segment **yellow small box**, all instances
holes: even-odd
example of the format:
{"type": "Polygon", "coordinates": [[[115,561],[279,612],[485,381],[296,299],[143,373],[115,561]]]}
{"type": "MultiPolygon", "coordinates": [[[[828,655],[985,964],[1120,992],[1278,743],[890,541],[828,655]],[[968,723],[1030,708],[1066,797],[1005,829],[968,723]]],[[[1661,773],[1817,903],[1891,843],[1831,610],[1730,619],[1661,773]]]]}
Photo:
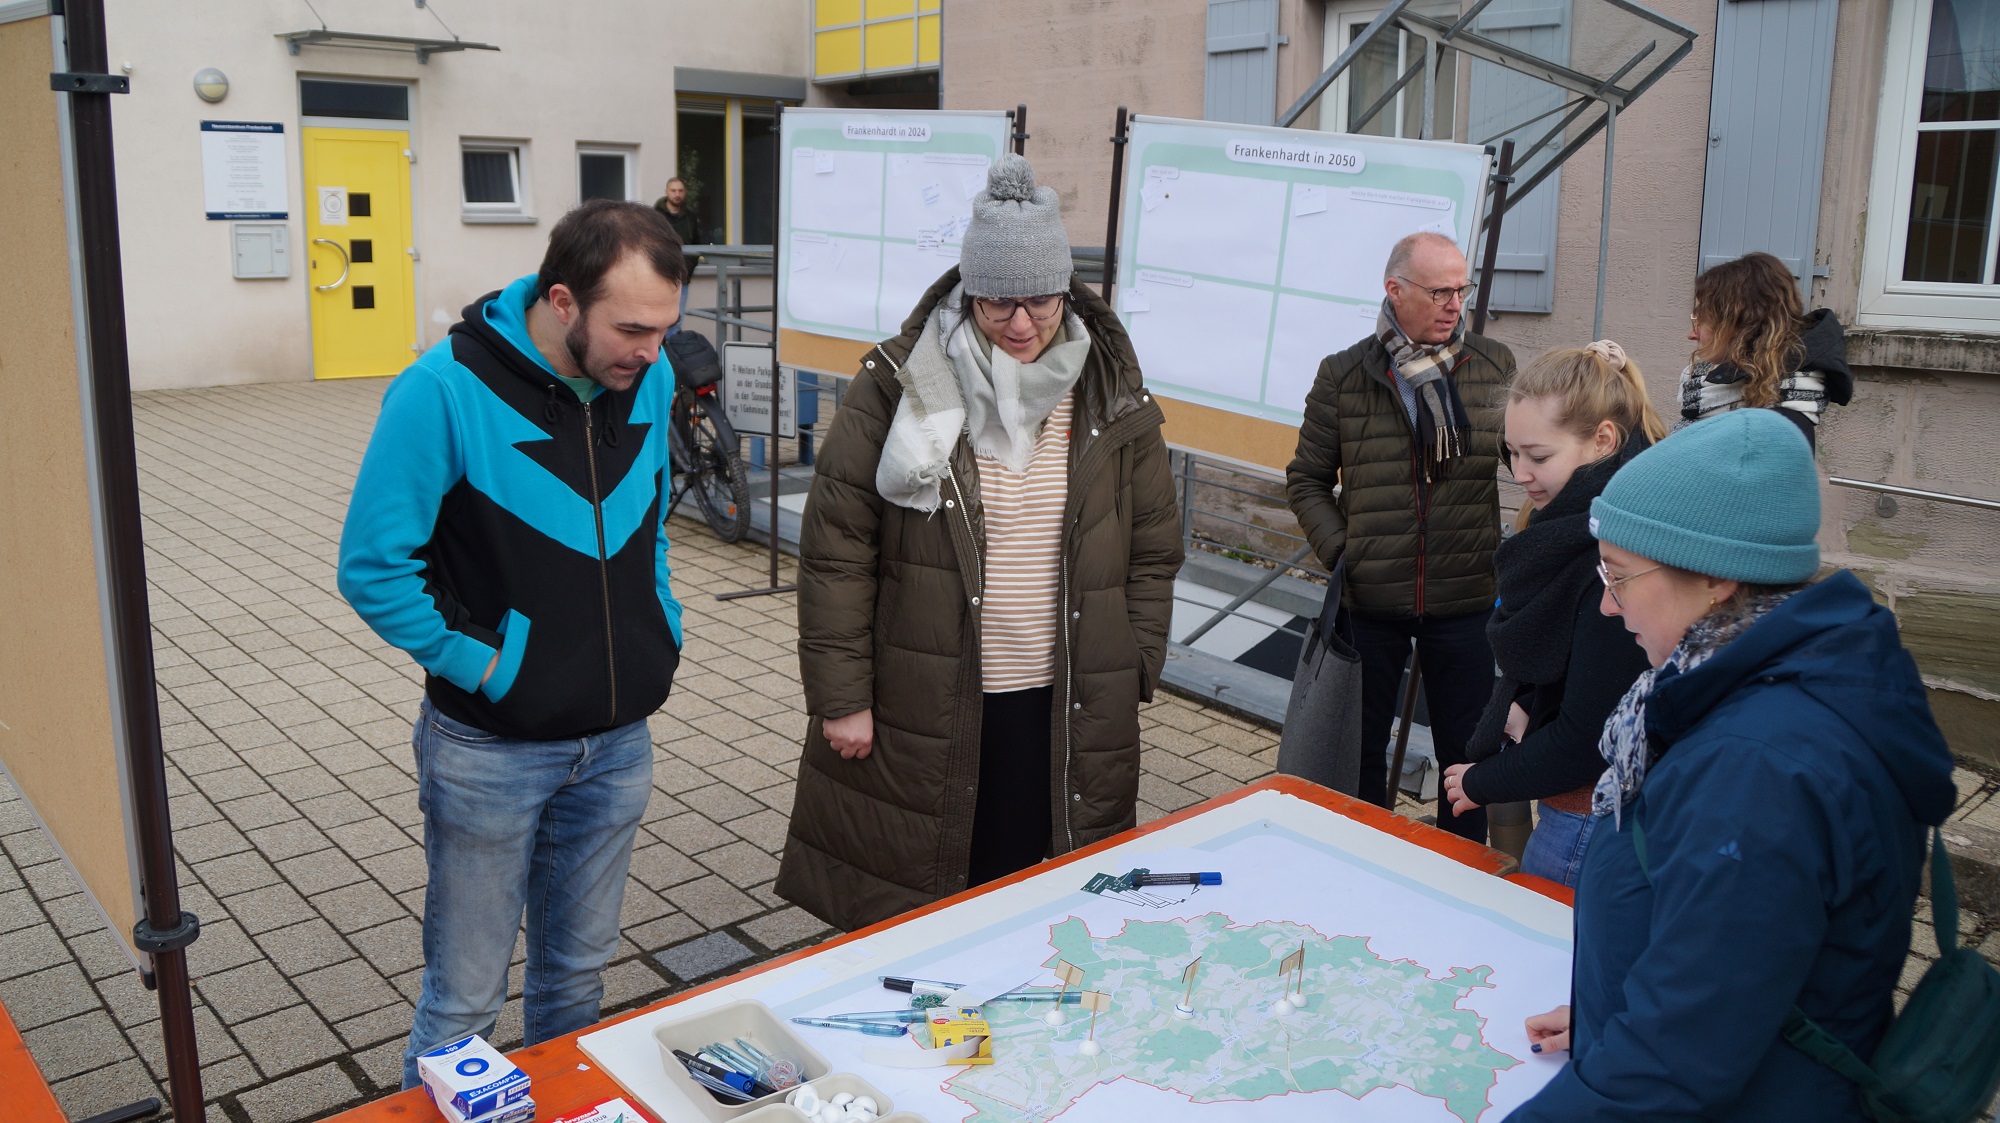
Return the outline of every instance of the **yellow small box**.
{"type": "Polygon", "coordinates": [[[927,1023],[933,1050],[962,1043],[975,1038],[979,1041],[977,1051],[961,1063],[975,1065],[989,1065],[993,1063],[990,1028],[979,1007],[945,1008],[940,1007],[931,1013],[927,1023]]]}

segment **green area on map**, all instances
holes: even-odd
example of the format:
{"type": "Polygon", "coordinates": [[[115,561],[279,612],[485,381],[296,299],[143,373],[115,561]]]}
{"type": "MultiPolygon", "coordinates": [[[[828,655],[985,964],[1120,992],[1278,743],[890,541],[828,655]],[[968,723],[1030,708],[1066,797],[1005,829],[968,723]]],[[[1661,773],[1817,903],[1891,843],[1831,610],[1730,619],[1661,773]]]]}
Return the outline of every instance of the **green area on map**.
{"type": "Polygon", "coordinates": [[[966,1123],[1040,1123],[1060,1115],[1094,1087],[1124,1078],[1185,1095],[1197,1105],[1333,1090],[1358,1099],[1372,1090],[1400,1085],[1442,1102],[1451,1115],[1471,1123],[1485,1111],[1498,1073],[1522,1062],[1486,1044],[1483,1017],[1457,1004],[1473,990],[1490,987],[1490,967],[1454,968],[1441,980],[1413,961],[1382,959],[1358,936],[1325,937],[1302,925],[1276,921],[1236,927],[1222,914],[1183,920],[1129,922],[1117,935],[1097,939],[1074,917],[1051,928],[1049,967],[1061,958],[1084,970],[1084,988],[1110,994],[1112,1007],[1096,1019],[1097,1057],[1081,1055],[1076,1048],[1090,1031],[1090,1015],[1069,1005],[1067,1025],[1052,1028],[1044,1023],[1045,1003],[1000,1002],[984,1008],[994,1034],[994,1065],[971,1067],[947,1082],[944,1088],[976,1109],[966,1123]],[[1273,1011],[1285,988],[1278,965],[1304,945],[1303,1006],[1285,1017],[1273,1011]],[[1188,1020],[1174,1016],[1184,993],[1182,970],[1197,956],[1202,957],[1188,1020]]]}

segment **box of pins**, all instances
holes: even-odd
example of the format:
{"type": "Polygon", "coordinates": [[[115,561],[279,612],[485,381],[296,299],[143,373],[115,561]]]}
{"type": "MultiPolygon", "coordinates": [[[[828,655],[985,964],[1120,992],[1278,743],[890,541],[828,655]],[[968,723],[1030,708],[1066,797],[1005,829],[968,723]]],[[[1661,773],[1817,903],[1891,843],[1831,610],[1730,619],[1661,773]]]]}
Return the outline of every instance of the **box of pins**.
{"type": "Polygon", "coordinates": [[[781,1103],[786,1093],[799,1082],[818,1082],[831,1074],[831,1066],[825,1057],[799,1037],[765,1003],[747,1000],[729,1003],[659,1025],[652,1031],[669,1084],[687,1104],[685,1113],[666,1113],[668,1118],[730,1123],[769,1105],[781,1103]],[[796,1077],[781,1087],[742,1102],[726,1102],[697,1081],[679,1055],[699,1055],[715,1042],[735,1043],[739,1038],[762,1053],[789,1061],[797,1070],[796,1077]]]}

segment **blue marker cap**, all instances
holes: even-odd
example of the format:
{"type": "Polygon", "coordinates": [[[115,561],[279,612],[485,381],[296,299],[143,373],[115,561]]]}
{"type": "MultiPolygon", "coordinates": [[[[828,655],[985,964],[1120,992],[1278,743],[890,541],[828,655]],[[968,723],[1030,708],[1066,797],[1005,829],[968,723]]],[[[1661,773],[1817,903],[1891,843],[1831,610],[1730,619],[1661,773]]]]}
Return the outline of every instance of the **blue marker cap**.
{"type": "Polygon", "coordinates": [[[1204,885],[1220,885],[1222,882],[1222,875],[1218,872],[1203,872],[1199,875],[1200,879],[1199,884],[1204,885]]]}

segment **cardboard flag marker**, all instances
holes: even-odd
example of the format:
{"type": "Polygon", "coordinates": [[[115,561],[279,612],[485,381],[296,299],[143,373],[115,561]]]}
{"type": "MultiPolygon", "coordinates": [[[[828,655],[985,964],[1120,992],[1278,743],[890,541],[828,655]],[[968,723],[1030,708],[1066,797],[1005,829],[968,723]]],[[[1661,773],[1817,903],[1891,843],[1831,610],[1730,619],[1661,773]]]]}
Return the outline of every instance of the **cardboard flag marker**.
{"type": "Polygon", "coordinates": [[[1302,941],[1300,948],[1283,959],[1279,966],[1280,977],[1285,980],[1285,991],[1274,1007],[1276,1013],[1282,1016],[1290,1013],[1302,1004],[1303,996],[1302,986],[1305,946],[1302,941]],[[1299,1002],[1292,1001],[1293,976],[1296,971],[1299,985],[1299,1002]]]}
{"type": "Polygon", "coordinates": [[[1110,1009],[1110,996],[1106,993],[1086,990],[1081,993],[1081,1005],[1092,1012],[1091,1026],[1086,1041],[1079,1046],[1079,1050],[1083,1055],[1094,1056],[1101,1052],[1101,1047],[1094,1040],[1095,1023],[1099,1014],[1110,1009]]]}
{"type": "Polygon", "coordinates": [[[1045,1023],[1052,1026],[1060,1026],[1066,1023],[1066,1015],[1064,1009],[1064,998],[1070,986],[1081,986],[1084,976],[1082,969],[1063,960],[1058,960],[1052,970],[1062,984],[1058,997],[1052,1009],[1044,1015],[1045,1023]]]}
{"type": "Polygon", "coordinates": [[[1186,985],[1186,992],[1183,1003],[1178,1006],[1175,1011],[1176,1017],[1183,1019],[1191,1019],[1194,1013],[1191,1003],[1191,996],[1201,957],[1197,956],[1184,970],[1182,980],[1186,985]]]}

